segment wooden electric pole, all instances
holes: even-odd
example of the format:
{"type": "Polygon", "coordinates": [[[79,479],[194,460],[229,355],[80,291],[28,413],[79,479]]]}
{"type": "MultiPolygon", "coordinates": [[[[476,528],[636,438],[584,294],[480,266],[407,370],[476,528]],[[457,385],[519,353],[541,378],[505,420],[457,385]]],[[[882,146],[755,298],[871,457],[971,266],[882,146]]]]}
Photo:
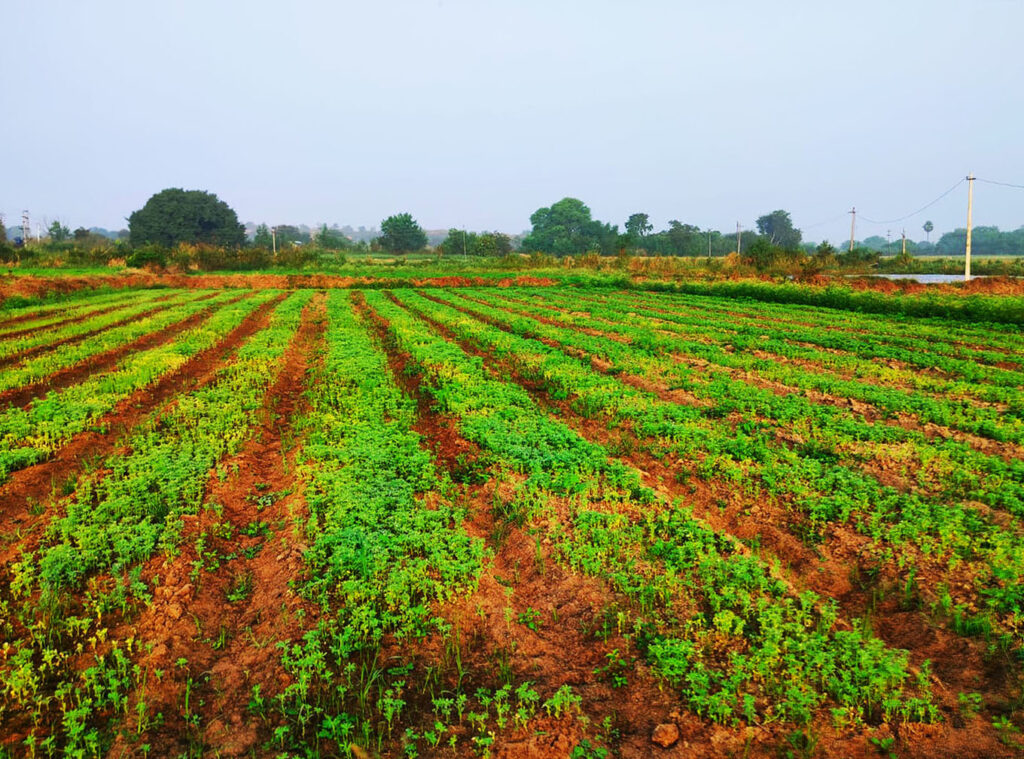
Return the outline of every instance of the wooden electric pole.
{"type": "Polygon", "coordinates": [[[855,207],[852,207],[850,212],[851,216],[851,227],[849,247],[849,252],[853,253],[852,252],[854,248],[855,234],[855,229],[856,211],[855,207]]]}
{"type": "Polygon", "coordinates": [[[966,236],[965,257],[965,272],[964,277],[965,281],[971,280],[971,259],[972,237],[972,218],[973,196],[973,186],[975,179],[974,175],[969,173],[966,178],[968,182],[968,195],[967,218],[966,236]]]}
{"type": "Polygon", "coordinates": [[[741,251],[741,227],[740,222],[737,221],[736,227],[737,231],[737,241],[736,245],[737,249],[737,255],[740,255],[741,251]]]}

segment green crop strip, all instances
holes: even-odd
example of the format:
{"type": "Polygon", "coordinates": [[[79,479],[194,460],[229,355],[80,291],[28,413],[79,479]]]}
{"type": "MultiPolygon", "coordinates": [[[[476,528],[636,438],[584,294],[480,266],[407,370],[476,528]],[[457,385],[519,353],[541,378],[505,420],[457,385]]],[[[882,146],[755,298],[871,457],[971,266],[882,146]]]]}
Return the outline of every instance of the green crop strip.
{"type": "MultiPolygon", "coordinates": [[[[595,305],[586,317],[579,315],[580,304],[556,298],[549,299],[560,308],[572,309],[574,313],[540,309],[532,311],[570,326],[583,326],[634,338],[642,332],[646,346],[705,360],[716,366],[752,372],[766,380],[870,403],[886,414],[911,413],[923,421],[942,425],[1002,441],[1024,441],[1024,396],[1016,386],[1024,380],[1024,373],[996,370],[1004,384],[991,385],[975,377],[955,382],[926,377],[915,378],[912,384],[931,390],[936,396],[848,379],[826,368],[877,377],[891,376],[895,371],[885,372],[866,360],[791,345],[784,340],[773,338],[767,328],[748,327],[742,335],[711,317],[687,317],[685,326],[678,323],[681,318],[659,313],[648,319],[632,305],[595,305]],[[756,349],[821,365],[819,369],[781,363],[770,356],[763,358],[753,354],[756,349]],[[977,403],[971,395],[991,403],[1006,404],[1006,410],[977,403]],[[969,396],[960,401],[950,395],[969,396]]],[[[929,356],[893,348],[880,358],[915,357],[910,363],[929,363],[929,356]]],[[[853,336],[841,339],[831,339],[832,343],[862,344],[853,336]]],[[[935,358],[933,363],[942,364],[942,358],[935,358]]]]}
{"type": "Polygon", "coordinates": [[[40,329],[18,337],[0,341],[0,358],[6,358],[23,351],[43,346],[109,327],[114,324],[158,307],[172,307],[184,302],[212,294],[210,291],[180,292],[151,291],[142,294],[138,297],[125,299],[126,303],[118,303],[114,308],[99,315],[88,317],[77,323],[65,326],[58,325],[48,329],[40,329]],[[158,303],[153,302],[162,296],[167,299],[158,303]]]}
{"type": "Polygon", "coordinates": [[[906,656],[857,631],[836,630],[835,610],[810,593],[794,596],[761,561],[742,553],[737,543],[696,521],[682,504],[664,502],[640,484],[640,475],[542,412],[522,388],[490,379],[479,361],[430,331],[424,323],[376,293],[366,293],[367,302],[388,321],[398,344],[422,367],[433,399],[457,418],[461,434],[481,446],[504,468],[528,474],[509,509],[525,511],[526,517],[543,513],[552,497],[569,499],[569,516],[548,532],[565,561],[574,567],[602,578],[633,599],[642,612],[634,621],[634,640],[656,670],[677,688],[694,711],[718,722],[806,721],[831,699],[845,721],[881,714],[909,719],[935,718],[927,696],[927,671],[918,679],[919,697],[908,693],[906,656]],[[523,437],[538,443],[524,446],[523,437]]]}
{"type": "Polygon", "coordinates": [[[139,686],[140,669],[129,662],[134,640],[106,645],[107,625],[149,598],[147,585],[141,581],[138,566],[161,545],[172,550],[180,533],[182,515],[198,511],[212,467],[223,457],[238,451],[256,422],[285,350],[299,327],[302,311],[313,293],[300,290],[277,306],[267,327],[241,346],[210,384],[180,397],[170,410],[137,430],[128,441],[128,453],[108,457],[102,473],[84,478],[67,502],[66,514],[50,524],[39,549],[13,565],[8,605],[21,601],[16,627],[8,625],[4,632],[5,661],[0,679],[0,720],[18,714],[31,717],[33,740],[66,756],[83,757],[102,753],[109,744],[109,722],[127,718],[127,694],[139,686]],[[95,652],[97,666],[80,671],[77,653],[95,652]],[[110,573],[110,581],[95,573],[110,573]]]}
{"type": "Polygon", "coordinates": [[[159,297],[160,293],[172,292],[167,290],[154,290],[129,292],[123,291],[110,292],[100,295],[92,295],[69,301],[65,301],[45,307],[33,306],[23,308],[4,310],[0,306],[0,336],[13,331],[19,331],[30,328],[41,328],[103,308],[115,303],[129,302],[136,297],[149,297],[152,292],[154,297],[159,297]],[[23,321],[11,323],[15,318],[23,321]]]}
{"type": "Polygon", "coordinates": [[[128,344],[144,336],[164,329],[233,296],[228,292],[212,299],[201,301],[191,300],[175,307],[128,324],[99,333],[80,342],[63,346],[52,352],[33,357],[16,366],[4,370],[0,377],[0,392],[37,382],[58,371],[72,366],[90,357],[128,344]]]}
{"type": "Polygon", "coordinates": [[[358,696],[383,670],[385,663],[376,661],[385,635],[401,640],[418,639],[432,630],[446,628],[443,619],[432,617],[431,606],[474,589],[482,568],[483,542],[469,537],[461,525],[465,514],[453,501],[454,485],[435,469],[432,456],[413,427],[416,406],[394,385],[385,357],[353,314],[349,293],[335,290],[328,295],[327,356],[311,384],[311,409],[301,424],[306,436],[299,473],[310,512],[307,528],[309,548],[304,557],[309,571],[300,591],[323,608],[322,622],[300,642],[281,644],[283,663],[295,680],[276,700],[288,723],[277,736],[281,746],[320,750],[320,738],[341,740],[342,731],[366,735],[391,727],[394,712],[401,709],[401,683],[388,686],[389,701],[375,710],[358,696]],[[423,502],[426,493],[438,496],[430,509],[423,502]]]}
{"type": "MultiPolygon", "coordinates": [[[[666,403],[593,370],[589,365],[533,339],[520,337],[487,325],[455,310],[403,290],[399,297],[460,335],[512,361],[525,374],[546,384],[557,397],[570,398],[575,409],[586,417],[606,416],[630,424],[637,435],[656,439],[662,450],[687,463],[686,467],[704,478],[719,478],[755,498],[758,493],[784,498],[818,526],[832,521],[847,522],[882,545],[902,567],[914,559],[903,547],[913,543],[922,554],[955,563],[962,561],[975,562],[977,590],[990,610],[1005,615],[1009,630],[1016,630],[1024,610],[1024,550],[1013,530],[1003,530],[970,508],[899,491],[881,484],[871,476],[833,462],[828,456],[816,456],[813,448],[791,449],[777,445],[769,429],[754,421],[744,421],[732,427],[701,408],[666,403]]],[[[511,332],[540,333],[544,327],[533,320],[504,314],[511,332]]],[[[575,345],[589,345],[597,339],[573,332],[563,338],[575,345]]]]}
{"type": "Polygon", "coordinates": [[[616,371],[646,377],[655,377],[673,389],[684,389],[712,404],[699,414],[717,420],[733,413],[770,421],[781,428],[813,440],[815,455],[843,459],[849,449],[853,458],[863,457],[855,443],[868,442],[876,444],[911,443],[925,467],[918,468],[917,482],[926,489],[939,492],[943,498],[973,499],[1024,517],[1024,463],[982,454],[955,440],[929,441],[922,433],[893,426],[868,423],[850,411],[814,401],[794,393],[783,396],[713,369],[703,373],[668,357],[679,351],[679,343],[646,327],[603,322],[605,332],[619,336],[626,344],[609,338],[591,336],[570,328],[592,322],[543,310],[523,310],[521,303],[493,293],[477,293],[478,299],[469,300],[457,295],[436,296],[486,316],[520,335],[542,337],[610,361],[616,371]],[[567,324],[564,328],[547,325],[522,314],[533,313],[567,324]],[[481,304],[480,299],[512,310],[508,311],[481,304]]]}
{"type": "MultiPolygon", "coordinates": [[[[238,302],[222,306],[201,324],[182,333],[168,343],[128,356],[113,370],[93,376],[80,383],[33,401],[27,408],[10,408],[0,413],[0,482],[6,481],[11,472],[44,460],[75,435],[85,430],[96,420],[114,408],[118,402],[181,366],[191,357],[215,344],[237,326],[261,304],[276,296],[272,293],[263,293],[238,302]]],[[[234,296],[226,295],[212,300],[224,300],[234,296]]]]}

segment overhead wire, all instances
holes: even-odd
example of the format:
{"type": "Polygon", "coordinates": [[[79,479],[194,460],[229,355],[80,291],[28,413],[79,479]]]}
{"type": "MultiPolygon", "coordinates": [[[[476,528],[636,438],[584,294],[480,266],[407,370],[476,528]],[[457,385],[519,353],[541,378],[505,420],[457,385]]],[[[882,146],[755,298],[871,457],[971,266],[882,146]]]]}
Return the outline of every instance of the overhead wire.
{"type": "Polygon", "coordinates": [[[886,220],[876,220],[858,213],[858,219],[875,224],[889,224],[899,222],[910,218],[919,214],[939,202],[951,193],[967,180],[965,178],[961,178],[952,186],[936,198],[913,212],[897,218],[886,220]]]}
{"type": "Polygon", "coordinates": [[[1022,185],[1004,182],[979,178],[976,177],[977,181],[989,184],[1002,186],[1019,189],[1024,189],[1024,185],[1022,185]]]}

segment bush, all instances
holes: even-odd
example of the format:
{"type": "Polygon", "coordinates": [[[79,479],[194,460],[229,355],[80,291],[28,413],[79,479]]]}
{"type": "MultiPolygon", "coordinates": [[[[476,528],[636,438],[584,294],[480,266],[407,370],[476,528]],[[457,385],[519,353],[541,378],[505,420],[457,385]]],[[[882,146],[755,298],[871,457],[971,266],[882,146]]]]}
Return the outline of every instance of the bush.
{"type": "Polygon", "coordinates": [[[162,247],[156,246],[142,246],[132,251],[126,258],[126,265],[132,268],[165,268],[169,257],[168,251],[162,247]]]}

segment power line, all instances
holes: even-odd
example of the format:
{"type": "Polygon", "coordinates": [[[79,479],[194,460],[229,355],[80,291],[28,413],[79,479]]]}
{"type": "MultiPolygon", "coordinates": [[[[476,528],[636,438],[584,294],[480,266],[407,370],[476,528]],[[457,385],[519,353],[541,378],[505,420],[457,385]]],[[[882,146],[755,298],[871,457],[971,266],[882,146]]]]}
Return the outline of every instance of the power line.
{"type": "Polygon", "coordinates": [[[850,213],[847,211],[827,220],[819,222],[809,225],[803,225],[799,228],[804,229],[810,229],[832,223],[848,215],[850,213]]]}
{"type": "Polygon", "coordinates": [[[1024,185],[1020,185],[1016,184],[984,179],[976,178],[978,182],[982,182],[988,184],[996,185],[1014,188],[1019,189],[1024,189],[1024,185]]]}
{"type": "Polygon", "coordinates": [[[961,178],[951,187],[935,199],[918,209],[904,216],[887,220],[877,220],[861,215],[862,219],[870,223],[881,224],[888,224],[903,221],[912,217],[920,213],[934,205],[950,194],[964,182],[967,178],[961,178]]]}

